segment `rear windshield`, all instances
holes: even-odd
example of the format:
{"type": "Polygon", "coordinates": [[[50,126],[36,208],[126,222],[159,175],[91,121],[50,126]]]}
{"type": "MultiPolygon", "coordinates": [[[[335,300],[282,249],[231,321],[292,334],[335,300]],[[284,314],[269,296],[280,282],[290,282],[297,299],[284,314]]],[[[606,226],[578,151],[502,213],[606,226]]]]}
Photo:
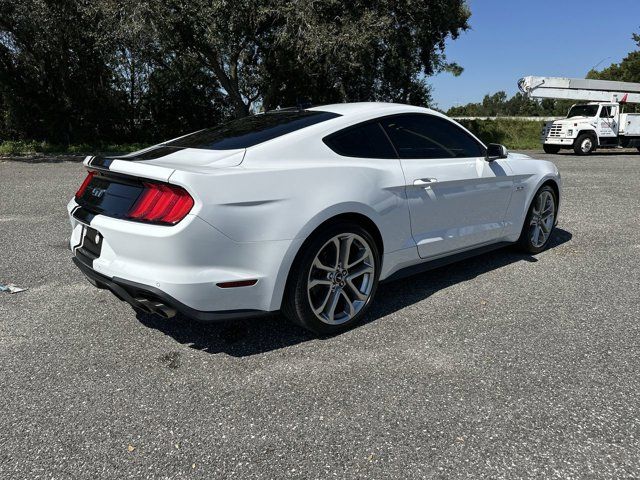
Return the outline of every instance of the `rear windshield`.
{"type": "Polygon", "coordinates": [[[234,120],[216,127],[202,130],[165,144],[169,146],[204,149],[223,150],[247,148],[306,127],[341,116],[335,113],[318,111],[297,111],[275,111],[246,117],[234,120]]]}

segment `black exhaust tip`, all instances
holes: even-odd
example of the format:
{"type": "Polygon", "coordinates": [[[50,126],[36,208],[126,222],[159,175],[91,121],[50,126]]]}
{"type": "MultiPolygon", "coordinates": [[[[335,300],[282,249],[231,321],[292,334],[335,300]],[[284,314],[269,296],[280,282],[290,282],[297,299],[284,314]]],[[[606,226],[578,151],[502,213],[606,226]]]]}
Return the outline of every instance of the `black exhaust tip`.
{"type": "Polygon", "coordinates": [[[169,319],[175,317],[177,313],[176,309],[173,308],[161,303],[157,302],[154,304],[155,310],[153,312],[166,319],[169,319]]]}
{"type": "Polygon", "coordinates": [[[165,319],[167,319],[175,317],[177,313],[176,309],[175,309],[160,302],[152,300],[145,298],[136,298],[135,300],[137,303],[138,307],[146,313],[155,314],[165,319]]]}
{"type": "Polygon", "coordinates": [[[143,298],[136,298],[135,300],[137,304],[136,306],[141,310],[146,313],[151,314],[155,313],[154,304],[150,300],[143,298]]]}

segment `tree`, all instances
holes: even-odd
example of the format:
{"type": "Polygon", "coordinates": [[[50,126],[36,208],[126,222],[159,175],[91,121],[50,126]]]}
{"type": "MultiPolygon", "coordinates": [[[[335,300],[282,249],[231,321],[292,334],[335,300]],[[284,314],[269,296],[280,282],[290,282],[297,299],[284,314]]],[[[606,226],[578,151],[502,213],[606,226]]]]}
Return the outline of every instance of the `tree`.
{"type": "Polygon", "coordinates": [[[470,13],[464,0],[405,0],[401,2],[386,0],[344,2],[340,0],[311,1],[243,0],[234,2],[222,0],[172,0],[157,3],[156,27],[162,44],[176,55],[194,55],[209,71],[212,78],[220,84],[236,116],[243,116],[259,105],[269,108],[305,99],[316,103],[363,100],[392,100],[413,103],[428,103],[430,93],[423,77],[445,69],[460,74],[461,67],[446,61],[444,54],[446,38],[456,38],[466,27],[470,13]]]}
{"type": "Polygon", "coordinates": [[[9,0],[0,0],[0,87],[7,110],[7,128],[31,138],[47,137],[59,142],[68,142],[73,134],[84,136],[108,134],[112,123],[109,114],[114,101],[109,83],[110,72],[104,61],[104,53],[93,39],[82,33],[85,28],[93,23],[81,3],[69,0],[27,0],[20,2],[9,0]]]}
{"type": "Polygon", "coordinates": [[[479,117],[512,116],[530,117],[537,116],[565,116],[570,106],[576,102],[566,100],[546,99],[539,100],[529,98],[519,92],[509,99],[503,90],[492,95],[486,95],[481,103],[470,103],[466,105],[453,107],[448,110],[447,115],[455,117],[479,117]]]}
{"type": "Polygon", "coordinates": [[[308,102],[317,103],[376,100],[428,104],[431,96],[426,77],[444,69],[458,75],[462,69],[444,56],[446,39],[457,37],[467,26],[470,13],[464,0],[203,0],[0,0],[0,136],[44,140],[56,143],[109,141],[152,141],[216,123],[226,116],[244,116],[253,111],[308,102]]]}
{"type": "MultiPolygon", "coordinates": [[[[618,64],[613,64],[606,68],[600,71],[592,70],[587,74],[587,78],[605,80],[611,80],[629,82],[640,83],[640,50],[631,52],[618,64]]],[[[632,37],[639,49],[640,47],[640,34],[633,34],[632,37]]]]}

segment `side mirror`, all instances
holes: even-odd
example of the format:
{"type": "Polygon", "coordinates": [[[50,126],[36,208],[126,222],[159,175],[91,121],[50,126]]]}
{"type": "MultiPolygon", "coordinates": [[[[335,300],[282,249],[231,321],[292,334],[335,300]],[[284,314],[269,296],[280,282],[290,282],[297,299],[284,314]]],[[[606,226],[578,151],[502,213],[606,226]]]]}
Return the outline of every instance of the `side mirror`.
{"type": "Polygon", "coordinates": [[[486,156],[486,160],[489,162],[499,159],[503,159],[508,157],[508,150],[505,146],[498,144],[489,144],[487,147],[486,156]]]}

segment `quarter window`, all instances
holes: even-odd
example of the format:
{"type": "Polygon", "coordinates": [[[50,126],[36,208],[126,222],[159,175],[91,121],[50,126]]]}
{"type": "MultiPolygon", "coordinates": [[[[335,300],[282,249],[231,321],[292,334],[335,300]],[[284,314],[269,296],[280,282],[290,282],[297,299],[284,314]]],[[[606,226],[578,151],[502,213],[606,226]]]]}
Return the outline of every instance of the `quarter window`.
{"type": "Polygon", "coordinates": [[[394,145],[400,158],[411,159],[467,158],[485,156],[484,147],[470,135],[452,122],[438,117],[422,114],[407,114],[383,118],[379,120],[394,145]]]}
{"type": "Polygon", "coordinates": [[[397,158],[396,152],[379,124],[375,122],[370,122],[343,130],[329,136],[324,139],[325,144],[335,152],[343,156],[365,158],[397,158]]]}

